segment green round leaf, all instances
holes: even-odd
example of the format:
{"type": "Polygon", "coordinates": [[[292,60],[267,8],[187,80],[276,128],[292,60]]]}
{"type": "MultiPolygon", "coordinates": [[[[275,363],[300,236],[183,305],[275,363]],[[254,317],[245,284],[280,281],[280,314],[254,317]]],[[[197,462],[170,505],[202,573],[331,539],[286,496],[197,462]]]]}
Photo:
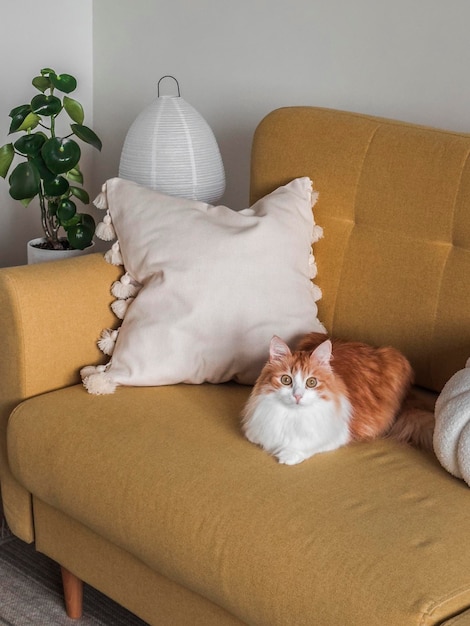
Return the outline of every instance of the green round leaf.
{"type": "Polygon", "coordinates": [[[81,215],[77,213],[69,220],[63,221],[61,222],[61,226],[63,226],[66,231],[72,226],[79,224],[81,221],[80,216],[81,215]]]}
{"type": "Polygon", "coordinates": [[[33,97],[31,101],[31,110],[39,115],[50,116],[56,115],[60,112],[62,108],[62,104],[60,99],[55,96],[51,95],[38,94],[38,95],[33,97]]]}
{"type": "Polygon", "coordinates": [[[25,104],[16,107],[10,111],[9,116],[10,117],[12,118],[24,113],[24,115],[23,120],[31,110],[30,104],[25,104]]]}
{"type": "Polygon", "coordinates": [[[68,74],[62,74],[58,75],[54,73],[49,74],[49,78],[53,86],[59,90],[65,93],[70,93],[75,90],[77,86],[77,82],[75,78],[68,74]]]}
{"type": "Polygon", "coordinates": [[[32,85],[40,91],[44,93],[46,90],[50,88],[51,84],[49,78],[48,78],[44,76],[35,76],[32,81],[32,85]]]}
{"type": "Polygon", "coordinates": [[[81,153],[79,146],[73,139],[55,137],[46,141],[41,150],[41,154],[49,170],[57,174],[65,173],[76,166],[80,159],[81,153]]]}
{"type": "Polygon", "coordinates": [[[71,194],[78,198],[80,200],[85,204],[89,204],[90,200],[88,192],[85,189],[71,185],[70,190],[71,194]]]}
{"type": "Polygon", "coordinates": [[[61,196],[66,193],[69,189],[69,184],[66,178],[62,176],[58,176],[50,180],[44,180],[43,186],[45,195],[54,197],[61,196]]]}
{"type": "Polygon", "coordinates": [[[93,235],[94,234],[96,227],[95,221],[93,217],[89,214],[84,213],[80,214],[79,214],[81,219],[81,223],[88,228],[93,231],[93,235]]]}
{"type": "Polygon", "coordinates": [[[73,248],[82,250],[90,245],[93,239],[94,231],[84,224],[79,223],[66,229],[68,239],[70,243],[73,248]]]}
{"type": "Polygon", "coordinates": [[[33,198],[39,192],[40,184],[40,177],[37,168],[30,161],[23,163],[16,166],[9,178],[10,189],[9,192],[11,197],[17,200],[21,200],[33,198]]]}
{"type": "Polygon", "coordinates": [[[29,130],[35,128],[38,124],[40,120],[39,116],[31,112],[29,105],[27,110],[21,107],[21,110],[13,116],[10,126],[9,133],[25,130],[29,130]]]}
{"type": "Polygon", "coordinates": [[[38,125],[40,121],[40,117],[36,114],[32,112],[27,115],[23,122],[19,127],[17,130],[22,131],[29,131],[33,129],[38,125]]]}
{"type": "Polygon", "coordinates": [[[80,170],[78,164],[77,165],[77,166],[68,171],[66,175],[68,179],[74,182],[78,183],[83,184],[84,179],[83,175],[80,170]]]}
{"type": "Polygon", "coordinates": [[[50,171],[45,162],[40,152],[32,157],[30,157],[30,161],[35,165],[38,170],[41,179],[45,181],[50,181],[56,178],[56,174],[50,171]]]}
{"type": "Polygon", "coordinates": [[[14,151],[13,144],[9,143],[10,144],[6,144],[0,148],[0,176],[5,178],[7,174],[13,160],[14,156],[14,151]]]}
{"type": "Polygon", "coordinates": [[[74,202],[68,199],[64,199],[59,202],[57,212],[57,216],[61,222],[66,222],[72,218],[76,213],[76,206],[74,202]]]}
{"type": "Polygon", "coordinates": [[[12,119],[9,130],[9,134],[10,134],[17,131],[21,125],[28,114],[28,113],[22,114],[24,113],[19,113],[13,116],[12,115],[12,119]]]}
{"type": "Polygon", "coordinates": [[[74,134],[85,142],[90,144],[101,152],[102,145],[101,141],[94,131],[87,127],[83,125],[75,124],[71,124],[71,128],[74,134]]]}
{"type": "Polygon", "coordinates": [[[84,111],[82,105],[77,101],[65,95],[63,99],[63,104],[64,108],[71,119],[78,124],[82,125],[84,118],[84,111]]]}
{"type": "Polygon", "coordinates": [[[25,135],[19,138],[14,144],[15,149],[22,154],[29,156],[33,156],[38,154],[43,144],[45,143],[46,139],[45,135],[42,133],[36,133],[32,134],[25,135]]]}

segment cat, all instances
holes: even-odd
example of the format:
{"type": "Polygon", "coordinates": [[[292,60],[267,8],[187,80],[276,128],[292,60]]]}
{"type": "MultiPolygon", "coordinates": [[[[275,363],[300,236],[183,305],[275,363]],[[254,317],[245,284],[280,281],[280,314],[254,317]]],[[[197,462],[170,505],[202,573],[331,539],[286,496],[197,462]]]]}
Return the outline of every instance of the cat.
{"type": "Polygon", "coordinates": [[[321,333],[311,333],[303,337],[293,353],[283,340],[276,336],[271,339],[268,359],[257,380],[242,413],[242,430],[247,439],[276,457],[280,463],[291,465],[297,464],[318,453],[334,450],[353,441],[366,441],[388,436],[428,449],[432,447],[432,416],[429,412],[407,407],[405,402],[413,381],[413,371],[409,362],[401,352],[391,347],[374,347],[364,343],[331,339],[321,333]]]}

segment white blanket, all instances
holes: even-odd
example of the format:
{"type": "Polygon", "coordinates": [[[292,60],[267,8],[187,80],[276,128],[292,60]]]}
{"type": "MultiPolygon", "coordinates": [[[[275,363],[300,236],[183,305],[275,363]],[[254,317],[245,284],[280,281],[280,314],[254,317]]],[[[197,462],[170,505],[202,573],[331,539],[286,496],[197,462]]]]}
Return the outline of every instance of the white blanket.
{"type": "Polygon", "coordinates": [[[456,477],[464,479],[466,483],[470,486],[470,358],[464,369],[457,372],[445,385],[437,400],[435,410],[435,428],[433,442],[435,452],[437,457],[444,468],[456,477]]]}

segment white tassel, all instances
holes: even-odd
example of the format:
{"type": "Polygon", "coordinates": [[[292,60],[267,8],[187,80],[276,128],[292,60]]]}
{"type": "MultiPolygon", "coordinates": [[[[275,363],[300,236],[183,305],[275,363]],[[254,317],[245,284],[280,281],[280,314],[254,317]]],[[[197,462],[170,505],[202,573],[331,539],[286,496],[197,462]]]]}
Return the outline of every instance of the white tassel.
{"type": "Polygon", "coordinates": [[[317,267],[314,256],[313,254],[310,254],[309,259],[309,277],[310,279],[314,279],[317,275],[317,267]]]}
{"type": "Polygon", "coordinates": [[[135,297],[142,286],[138,282],[134,281],[128,273],[127,273],[122,276],[120,280],[113,283],[111,289],[111,293],[117,298],[122,299],[126,299],[130,297],[135,297]]]}
{"type": "Polygon", "coordinates": [[[114,349],[118,334],[118,330],[110,329],[104,329],[101,333],[100,338],[97,343],[98,346],[103,353],[109,356],[113,354],[114,349]]]}
{"type": "Polygon", "coordinates": [[[107,262],[113,265],[123,265],[123,260],[120,252],[119,241],[116,241],[113,245],[110,250],[105,253],[104,257],[107,262]]]}
{"type": "Polygon", "coordinates": [[[324,232],[322,227],[317,225],[314,225],[313,229],[312,238],[312,243],[316,242],[323,237],[324,232]]]}
{"type": "Polygon", "coordinates": [[[80,375],[82,379],[82,380],[87,377],[93,374],[102,372],[106,371],[108,365],[101,365],[95,366],[91,365],[89,366],[84,366],[80,371],[80,375]]]}
{"type": "Polygon", "coordinates": [[[311,199],[312,209],[318,200],[319,196],[319,192],[312,189],[311,199]]]}
{"type": "Polygon", "coordinates": [[[116,233],[114,227],[112,223],[111,217],[108,211],[102,222],[99,223],[96,227],[95,233],[98,238],[104,241],[110,241],[116,239],[116,233]]]}
{"type": "Polygon", "coordinates": [[[316,302],[322,298],[322,292],[320,288],[316,285],[314,283],[310,283],[312,284],[312,288],[313,298],[315,302],[316,302]]]}
{"type": "Polygon", "coordinates": [[[83,379],[83,384],[89,393],[95,395],[106,395],[114,393],[117,386],[117,384],[108,373],[104,372],[98,372],[90,375],[83,379]]]}
{"type": "Polygon", "coordinates": [[[115,301],[110,305],[115,315],[120,319],[124,319],[127,310],[130,305],[135,299],[131,297],[126,299],[119,299],[115,301]]]}
{"type": "Polygon", "coordinates": [[[102,187],[102,189],[101,193],[97,196],[93,202],[94,205],[99,209],[107,209],[108,207],[107,200],[106,187],[106,183],[104,183],[102,187]]]}

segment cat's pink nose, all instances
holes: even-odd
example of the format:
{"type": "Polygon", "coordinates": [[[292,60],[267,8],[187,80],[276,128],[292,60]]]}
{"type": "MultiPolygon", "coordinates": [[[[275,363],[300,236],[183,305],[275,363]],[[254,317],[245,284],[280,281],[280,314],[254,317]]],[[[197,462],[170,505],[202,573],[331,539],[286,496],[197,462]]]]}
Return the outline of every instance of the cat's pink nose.
{"type": "Polygon", "coordinates": [[[299,404],[299,403],[303,396],[301,395],[303,394],[294,394],[294,397],[297,404],[299,404]]]}

